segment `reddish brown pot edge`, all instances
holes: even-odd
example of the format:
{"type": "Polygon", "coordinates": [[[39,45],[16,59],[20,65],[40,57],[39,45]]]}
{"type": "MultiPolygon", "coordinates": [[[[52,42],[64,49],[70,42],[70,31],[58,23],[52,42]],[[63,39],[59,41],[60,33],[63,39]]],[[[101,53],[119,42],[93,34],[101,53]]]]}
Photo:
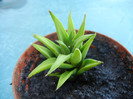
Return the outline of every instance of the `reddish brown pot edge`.
{"type": "MultiPolygon", "coordinates": [[[[20,57],[16,65],[13,73],[12,84],[13,94],[15,99],[20,99],[20,96],[18,91],[19,83],[20,78],[23,67],[25,67],[25,65],[26,65],[24,61],[25,61],[26,58],[33,59],[34,59],[36,60],[34,65],[35,65],[38,60],[38,58],[35,59],[35,58],[31,58],[30,56],[33,51],[34,51],[36,55],[37,53],[39,52],[35,50],[31,44],[24,52],[20,57]]],[[[127,49],[118,42],[107,36],[99,33],[98,32],[96,38],[99,39],[100,39],[104,38],[104,42],[108,42],[112,45],[110,46],[115,46],[113,45],[117,46],[118,50],[117,48],[118,54],[119,52],[123,53],[122,55],[122,60],[126,55],[127,53],[128,55],[130,60],[133,61],[133,57],[127,49]]],[[[57,35],[55,31],[54,33],[48,34],[50,35],[44,36],[52,40],[56,40],[57,39],[57,35]]],[[[96,32],[91,31],[87,31],[86,29],[85,34],[91,34],[96,32]]],[[[42,45],[39,41],[38,41],[34,42],[34,43],[42,45]]],[[[133,69],[133,65],[131,68],[133,69]]],[[[76,32],[78,31],[77,29],[76,32]]]]}

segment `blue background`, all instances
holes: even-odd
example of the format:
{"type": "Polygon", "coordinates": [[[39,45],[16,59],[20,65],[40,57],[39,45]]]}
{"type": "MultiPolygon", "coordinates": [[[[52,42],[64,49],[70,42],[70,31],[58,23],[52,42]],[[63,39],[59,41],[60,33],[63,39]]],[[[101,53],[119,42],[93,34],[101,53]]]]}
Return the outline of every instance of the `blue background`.
{"type": "Polygon", "coordinates": [[[133,54],[133,0],[74,0],[65,0],[67,1],[61,0],[0,0],[0,70],[1,68],[0,75],[0,99],[13,99],[12,87],[13,86],[9,85],[12,81],[12,76],[15,65],[17,61],[20,56],[25,50],[29,45],[35,41],[37,40],[32,37],[32,34],[36,34],[43,35],[43,36],[56,31],[54,25],[54,24],[49,14],[48,10],[51,10],[61,21],[66,29],[67,29],[67,21],[69,12],[72,10],[72,15],[74,24],[76,29],[78,29],[79,28],[83,18],[85,11],[87,16],[86,23],[86,30],[90,30],[102,33],[103,34],[107,35],[121,43],[124,46],[133,54]]]}

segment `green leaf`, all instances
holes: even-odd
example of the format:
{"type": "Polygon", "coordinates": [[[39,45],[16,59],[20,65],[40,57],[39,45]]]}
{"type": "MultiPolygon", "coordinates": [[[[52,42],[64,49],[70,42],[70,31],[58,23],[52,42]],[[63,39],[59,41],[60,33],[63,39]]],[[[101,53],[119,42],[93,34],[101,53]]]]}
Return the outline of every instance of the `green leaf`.
{"type": "Polygon", "coordinates": [[[70,53],[70,51],[68,47],[61,41],[56,41],[60,44],[60,48],[63,55],[64,53],[66,55],[70,53]]]}
{"type": "Polygon", "coordinates": [[[43,46],[35,44],[33,44],[31,45],[35,48],[43,55],[47,58],[53,57],[54,55],[51,51],[43,46]]]}
{"type": "Polygon", "coordinates": [[[77,65],[82,59],[82,55],[79,49],[77,47],[71,57],[71,64],[77,65]]]}
{"type": "Polygon", "coordinates": [[[92,37],[91,35],[91,38],[83,45],[81,49],[82,55],[82,59],[84,59],[85,58],[88,51],[90,47],[90,46],[92,43],[96,35],[96,32],[95,35],[94,33],[92,37]]]}
{"type": "Polygon", "coordinates": [[[55,62],[50,69],[46,75],[46,76],[50,74],[59,67],[60,67],[60,65],[69,59],[70,59],[71,55],[72,54],[66,55],[64,55],[60,54],[57,58],[55,62]]]}
{"type": "Polygon", "coordinates": [[[58,72],[54,73],[52,73],[47,76],[53,76],[60,77],[61,74],[58,72]]]}
{"type": "Polygon", "coordinates": [[[80,67],[81,68],[90,63],[89,59],[85,59],[82,63],[80,67]]]}
{"type": "Polygon", "coordinates": [[[46,46],[57,56],[60,54],[60,47],[56,44],[47,38],[39,35],[34,34],[33,36],[41,42],[46,46]]]}
{"type": "Polygon", "coordinates": [[[71,12],[70,13],[68,19],[68,31],[67,31],[69,35],[72,34],[72,37],[75,37],[76,33],[74,27],[72,19],[71,12]]]}
{"type": "MultiPolygon", "coordinates": [[[[36,74],[48,69],[51,68],[51,67],[54,63],[56,60],[56,58],[48,58],[48,59],[44,61],[35,68],[28,76],[28,78],[29,78],[36,74]]],[[[61,64],[59,68],[64,69],[72,69],[73,67],[73,65],[65,63],[61,64]]]]}
{"type": "Polygon", "coordinates": [[[92,37],[94,35],[92,34],[87,34],[89,35],[84,35],[78,38],[74,41],[74,47],[72,51],[73,53],[75,49],[80,47],[83,41],[84,41],[92,37]]]}
{"type": "Polygon", "coordinates": [[[76,73],[77,69],[75,69],[71,71],[67,71],[63,73],[62,73],[59,79],[58,84],[56,90],[57,90],[68,80],[71,76],[71,75],[76,73]]]}
{"type": "Polygon", "coordinates": [[[68,42],[69,42],[68,46],[69,46],[71,52],[73,45],[73,41],[74,43],[73,38],[73,33],[70,33],[68,42]]]}
{"type": "Polygon", "coordinates": [[[84,35],[85,27],[86,15],[85,13],[83,21],[79,29],[77,34],[74,39],[75,40],[79,37],[83,35],[84,35]]]}
{"type": "Polygon", "coordinates": [[[36,74],[48,69],[52,66],[56,59],[57,58],[48,58],[48,59],[44,61],[33,70],[28,76],[28,78],[29,78],[36,74]]]}
{"type": "Polygon", "coordinates": [[[64,63],[60,65],[59,68],[64,69],[72,69],[74,66],[70,64],[64,63]]]}
{"type": "Polygon", "coordinates": [[[56,29],[58,37],[58,39],[62,41],[66,44],[68,43],[68,35],[65,29],[62,24],[54,14],[50,11],[49,12],[55,24],[56,29]]]}
{"type": "Polygon", "coordinates": [[[84,72],[89,70],[94,67],[103,63],[103,62],[92,59],[87,59],[85,60],[84,60],[83,64],[82,64],[80,69],[79,69],[77,73],[78,75],[83,73],[84,72]]]}

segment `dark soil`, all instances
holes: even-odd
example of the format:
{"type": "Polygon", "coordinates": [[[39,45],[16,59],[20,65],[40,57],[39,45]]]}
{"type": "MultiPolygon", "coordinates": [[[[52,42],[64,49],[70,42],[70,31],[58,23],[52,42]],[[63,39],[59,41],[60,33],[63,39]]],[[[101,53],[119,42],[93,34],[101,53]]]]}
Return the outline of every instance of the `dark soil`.
{"type": "MultiPolygon", "coordinates": [[[[29,61],[26,66],[23,70],[23,72],[21,76],[21,80],[25,81],[25,83],[20,82],[20,86],[19,90],[21,94],[22,99],[133,99],[133,74],[131,70],[127,65],[126,67],[126,59],[122,61],[120,55],[122,53],[116,53],[116,48],[110,47],[108,43],[104,43],[100,41],[96,40],[92,44],[97,47],[96,48],[94,47],[90,48],[88,55],[87,53],[87,58],[91,58],[99,60],[104,62],[104,64],[95,67],[89,71],[86,72],[82,75],[78,76],[75,80],[69,81],[66,82],[59,90],[55,91],[58,79],[59,78],[53,77],[45,77],[46,72],[48,71],[44,71],[34,76],[29,80],[27,78],[28,74],[30,73],[29,70],[34,61],[29,61]],[[29,85],[29,91],[24,90],[26,87],[26,82],[29,85]]],[[[39,64],[46,59],[43,57],[40,53],[40,61],[36,64],[39,64]]]]}

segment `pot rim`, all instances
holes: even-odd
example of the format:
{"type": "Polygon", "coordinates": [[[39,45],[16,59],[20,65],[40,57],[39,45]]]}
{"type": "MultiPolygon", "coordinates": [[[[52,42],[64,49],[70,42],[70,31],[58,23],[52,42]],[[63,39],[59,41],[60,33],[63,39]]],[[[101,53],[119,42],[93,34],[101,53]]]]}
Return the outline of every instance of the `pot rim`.
{"type": "MultiPolygon", "coordinates": [[[[126,52],[131,56],[132,56],[133,59],[133,55],[128,51],[126,47],[124,47],[121,43],[110,37],[106,35],[96,32],[96,33],[105,37],[108,38],[113,41],[119,45],[124,49],[125,49],[126,52]]],[[[93,32],[95,31],[90,31],[93,32]]]]}
{"type": "MultiPolygon", "coordinates": [[[[23,57],[28,49],[31,48],[33,43],[27,48],[26,49],[19,58],[16,64],[13,72],[12,83],[12,87],[14,99],[20,99],[20,97],[18,97],[18,95],[15,89],[15,83],[14,85],[15,79],[15,73],[17,69],[17,64],[18,64],[20,59],[22,58],[20,57],[23,57]]],[[[113,39],[112,38],[100,33],[96,32],[96,34],[101,35],[99,36],[103,36],[109,39],[114,42],[118,45],[121,46],[122,50],[123,48],[131,57],[133,61],[133,55],[121,44],[117,41],[113,39]]],[[[51,33],[45,36],[46,37],[48,38],[49,37],[52,35],[56,34],[58,32],[54,32],[52,33],[51,33]]],[[[94,33],[95,33],[94,31],[86,30],[84,31],[86,32],[89,33],[87,32],[94,33]]],[[[33,42],[35,43],[39,42],[37,41],[33,42]]],[[[78,31],[77,28],[76,31],[78,31]]]]}

